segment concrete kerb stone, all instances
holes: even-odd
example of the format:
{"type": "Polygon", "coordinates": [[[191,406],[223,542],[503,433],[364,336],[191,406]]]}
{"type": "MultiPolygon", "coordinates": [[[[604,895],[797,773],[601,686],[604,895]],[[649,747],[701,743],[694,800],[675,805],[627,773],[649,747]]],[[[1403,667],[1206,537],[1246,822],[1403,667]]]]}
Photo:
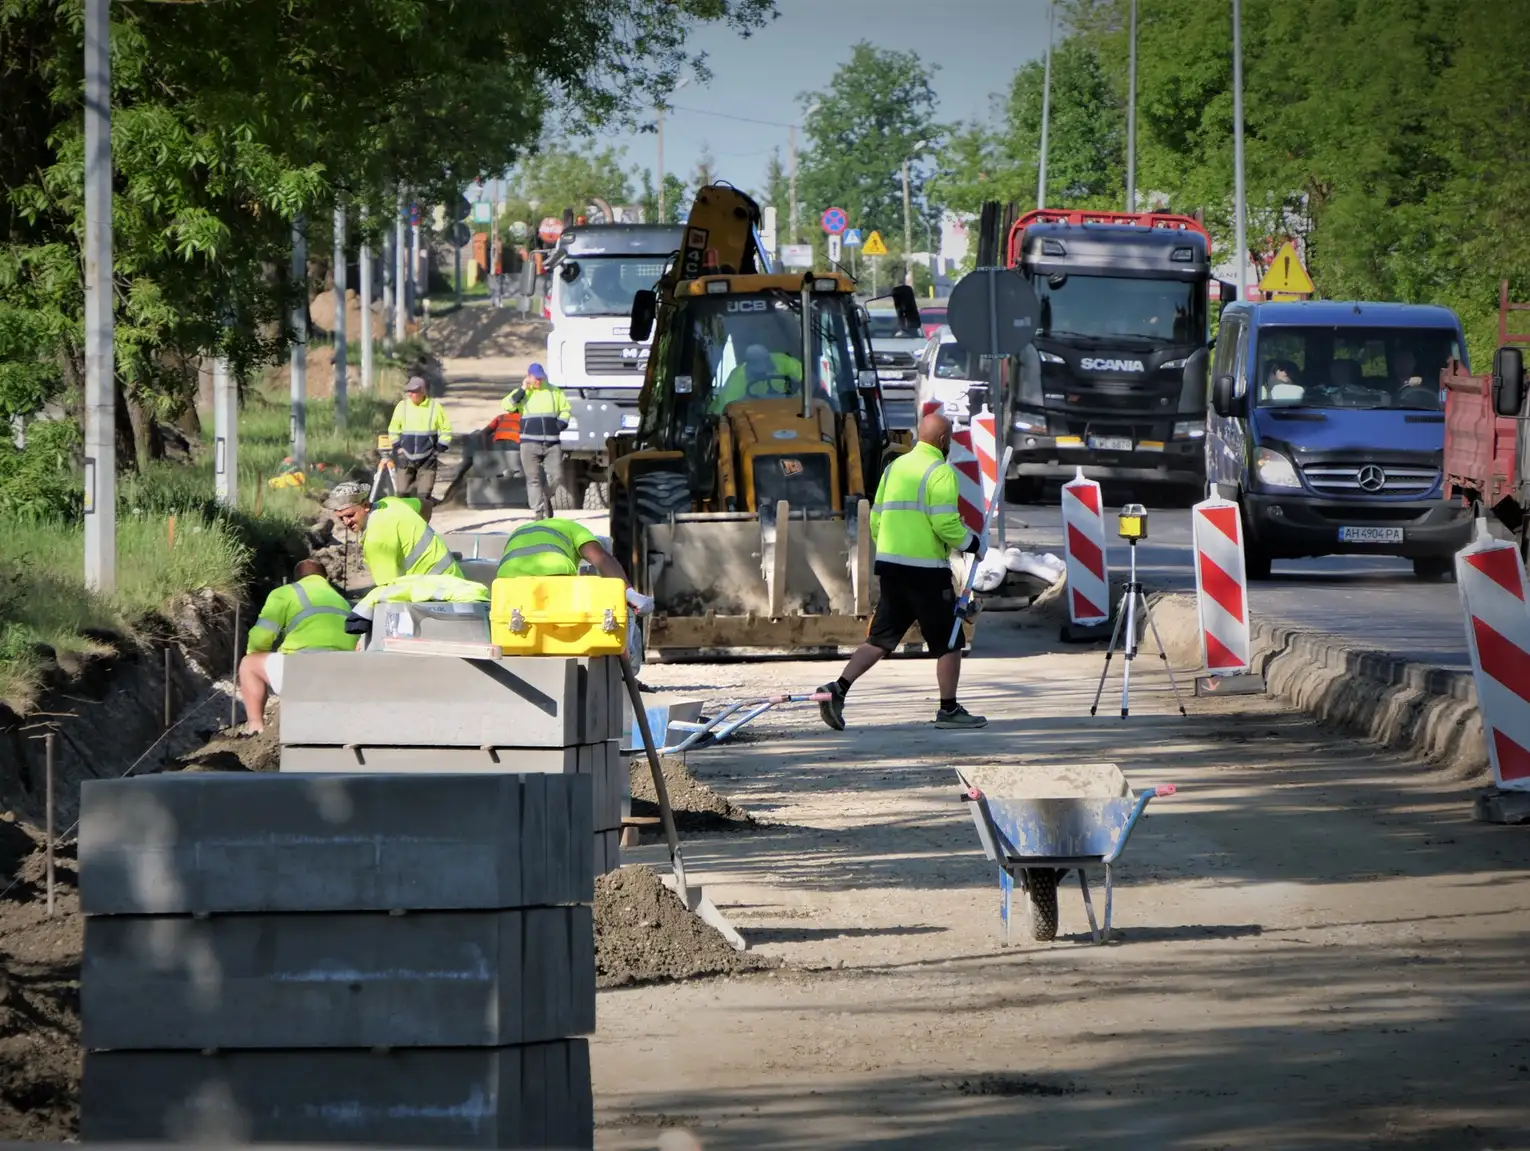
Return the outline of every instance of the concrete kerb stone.
{"type": "MultiPolygon", "coordinates": [[[[1486,776],[1489,765],[1471,673],[1421,664],[1338,637],[1256,618],[1252,625],[1252,670],[1263,674],[1269,693],[1298,707],[1320,720],[1437,764],[1462,780],[1486,776]]],[[[1201,668],[1199,624],[1194,597],[1162,593],[1151,596],[1152,613],[1175,667],[1201,668]]]]}

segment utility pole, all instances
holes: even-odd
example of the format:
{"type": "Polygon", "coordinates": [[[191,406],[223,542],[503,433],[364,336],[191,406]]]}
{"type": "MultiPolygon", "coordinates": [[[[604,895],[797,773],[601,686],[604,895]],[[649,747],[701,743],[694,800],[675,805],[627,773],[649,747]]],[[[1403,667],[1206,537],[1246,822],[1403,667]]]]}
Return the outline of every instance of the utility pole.
{"type": "Polygon", "coordinates": [[[406,337],[406,315],[409,304],[408,295],[408,280],[406,276],[407,251],[408,247],[405,228],[403,195],[401,190],[398,195],[396,205],[394,235],[394,252],[395,276],[394,341],[401,345],[406,337]]]}
{"type": "Polygon", "coordinates": [[[306,468],[306,378],[308,314],[307,279],[306,223],[302,216],[297,216],[292,225],[291,277],[297,294],[291,314],[293,334],[290,350],[290,376],[291,410],[290,424],[291,460],[300,468],[306,468]]]}
{"type": "Polygon", "coordinates": [[[657,132],[657,184],[658,223],[667,223],[665,178],[664,161],[663,109],[660,105],[657,110],[656,128],[657,132]]]}
{"type": "Polygon", "coordinates": [[[212,373],[215,457],[214,461],[215,497],[224,507],[235,508],[238,504],[238,421],[237,386],[229,371],[226,355],[220,354],[213,360],[212,373]]]}
{"type": "Polygon", "coordinates": [[[347,385],[348,381],[347,279],[346,236],[346,214],[342,203],[337,202],[334,211],[334,244],[333,277],[335,304],[335,318],[333,326],[335,427],[343,431],[347,425],[348,407],[347,385]]]}
{"type": "Polygon", "coordinates": [[[1241,39],[1241,0],[1232,0],[1233,40],[1233,56],[1235,175],[1235,239],[1236,279],[1239,301],[1246,298],[1246,269],[1247,259],[1244,142],[1243,90],[1241,39]]]}
{"type": "Polygon", "coordinates": [[[912,240],[911,235],[911,206],[909,160],[905,158],[902,163],[902,181],[904,240],[903,253],[905,264],[904,285],[912,286],[914,282],[911,255],[912,240]]]}
{"type": "Polygon", "coordinates": [[[394,270],[395,266],[394,251],[394,231],[390,228],[382,232],[380,249],[382,282],[382,348],[385,355],[390,354],[393,348],[393,332],[395,299],[394,270]]]}
{"type": "MultiPolygon", "coordinates": [[[[421,224],[413,222],[414,216],[412,212],[410,232],[410,252],[408,282],[409,319],[413,318],[417,308],[421,308],[420,299],[421,290],[420,277],[421,249],[421,224]]],[[[428,279],[426,286],[428,291],[428,279]]]]}
{"type": "Polygon", "coordinates": [[[799,237],[797,184],[797,158],[796,125],[789,125],[789,224],[791,243],[795,244],[800,242],[799,237]]]}
{"type": "Polygon", "coordinates": [[[1048,142],[1050,111],[1051,79],[1055,11],[1053,2],[1048,3],[1048,22],[1049,36],[1044,68],[1044,80],[1043,103],[1038,164],[1037,210],[1046,208],[1047,184],[1048,142]]]}
{"type": "Polygon", "coordinates": [[[85,342],[84,576],[87,587],[107,595],[116,589],[116,467],[113,310],[112,164],[110,134],[111,102],[109,43],[109,0],[86,0],[84,16],[85,126],[85,231],[84,244],[85,342]]]}
{"type": "Polygon", "coordinates": [[[360,208],[359,285],[360,327],[360,390],[371,390],[373,378],[373,360],[374,356],[371,306],[373,269],[370,242],[367,233],[368,210],[364,205],[360,208]]]}
{"type": "Polygon", "coordinates": [[[1135,129],[1137,86],[1137,0],[1131,0],[1130,7],[1129,93],[1126,156],[1126,212],[1136,212],[1135,161],[1135,129]]]}

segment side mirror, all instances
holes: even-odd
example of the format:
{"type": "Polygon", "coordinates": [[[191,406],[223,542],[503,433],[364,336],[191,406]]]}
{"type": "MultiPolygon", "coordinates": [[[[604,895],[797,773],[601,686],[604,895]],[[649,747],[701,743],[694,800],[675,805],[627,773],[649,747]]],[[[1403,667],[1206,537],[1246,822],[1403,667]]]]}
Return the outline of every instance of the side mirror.
{"type": "Polygon", "coordinates": [[[922,330],[922,322],[913,288],[907,285],[898,285],[890,292],[901,327],[906,330],[922,330]]]}
{"type": "Polygon", "coordinates": [[[1214,380],[1212,390],[1212,406],[1217,415],[1225,418],[1239,415],[1235,376],[1225,373],[1214,380]]]}
{"type": "Polygon", "coordinates": [[[860,369],[857,374],[857,386],[859,390],[871,392],[876,391],[879,385],[879,378],[875,369],[860,369]]]}
{"type": "Polygon", "coordinates": [[[629,337],[635,342],[646,342],[652,334],[656,314],[657,304],[656,292],[649,289],[641,289],[635,293],[632,307],[629,337]]]}
{"type": "Polygon", "coordinates": [[[1226,304],[1236,302],[1238,298],[1238,290],[1236,285],[1230,282],[1224,281],[1218,281],[1219,287],[1219,299],[1222,304],[1226,304]]]}
{"type": "Polygon", "coordinates": [[[1492,390],[1494,411],[1499,417],[1515,418],[1520,416],[1524,407],[1525,391],[1523,352],[1519,347],[1505,346],[1498,348],[1494,356],[1492,376],[1492,390]]]}
{"type": "Polygon", "coordinates": [[[1182,412],[1195,412],[1200,410],[1207,394],[1207,375],[1209,367],[1210,353],[1208,349],[1201,348],[1194,352],[1186,361],[1182,371],[1182,381],[1181,394],[1178,410],[1182,412]]]}

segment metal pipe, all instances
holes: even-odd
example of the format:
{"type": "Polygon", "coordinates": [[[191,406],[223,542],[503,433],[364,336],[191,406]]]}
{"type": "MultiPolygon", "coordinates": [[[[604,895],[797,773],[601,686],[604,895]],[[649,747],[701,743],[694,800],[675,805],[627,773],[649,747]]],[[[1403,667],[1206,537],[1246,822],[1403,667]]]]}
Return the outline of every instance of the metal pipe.
{"type": "Polygon", "coordinates": [[[407,287],[408,282],[406,274],[407,251],[406,226],[404,220],[404,195],[400,188],[396,197],[393,246],[394,268],[394,299],[393,336],[396,343],[402,343],[406,337],[407,308],[409,303],[407,287]]]}
{"type": "Polygon", "coordinates": [[[171,681],[172,665],[172,649],[167,645],[163,650],[164,697],[163,710],[164,726],[167,731],[173,722],[173,701],[171,681]]]}
{"type": "Polygon", "coordinates": [[[242,604],[236,600],[234,607],[234,621],[232,641],[233,653],[233,659],[231,675],[230,728],[234,727],[237,722],[237,710],[239,698],[239,677],[238,672],[240,660],[239,643],[242,604]]]}
{"type": "Polygon", "coordinates": [[[85,368],[84,517],[84,579],[89,588],[107,595],[115,590],[116,537],[116,449],[113,326],[113,256],[110,56],[109,51],[109,0],[86,0],[84,11],[85,80],[84,153],[85,228],[84,247],[85,324],[84,343],[85,368]]]}
{"type": "Polygon", "coordinates": [[[52,729],[45,734],[45,843],[47,915],[51,917],[55,910],[55,733],[52,729]]]}
{"type": "Polygon", "coordinates": [[[1046,207],[1048,146],[1050,111],[1051,76],[1055,19],[1054,3],[1048,2],[1048,43],[1044,68],[1044,83],[1042,116],[1038,163],[1037,209],[1046,207]]]}
{"type": "Polygon", "coordinates": [[[1232,0],[1233,48],[1235,204],[1235,243],[1236,279],[1239,301],[1246,299],[1246,272],[1247,256],[1244,145],[1243,87],[1241,41],[1241,0],[1232,0]]]}
{"type": "Polygon", "coordinates": [[[1126,212],[1136,212],[1135,163],[1135,128],[1137,85],[1137,0],[1131,0],[1130,9],[1129,92],[1126,155],[1126,212]]]}
{"type": "Polygon", "coordinates": [[[911,203],[909,161],[906,157],[902,163],[902,190],[903,208],[905,277],[904,284],[912,287],[914,280],[911,259],[912,242],[911,233],[911,203]]]}
{"type": "Polygon", "coordinates": [[[361,240],[358,256],[360,323],[359,339],[360,343],[360,389],[366,391],[372,387],[374,351],[371,308],[373,271],[371,246],[366,231],[368,213],[364,204],[360,209],[361,240]]]}

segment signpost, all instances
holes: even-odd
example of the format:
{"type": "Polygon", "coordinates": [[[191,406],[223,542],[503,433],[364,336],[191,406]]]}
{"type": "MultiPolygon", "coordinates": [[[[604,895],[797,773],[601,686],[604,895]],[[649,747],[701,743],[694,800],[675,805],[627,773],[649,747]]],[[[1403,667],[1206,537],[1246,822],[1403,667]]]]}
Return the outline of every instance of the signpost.
{"type": "Polygon", "coordinates": [[[887,255],[887,248],[878,231],[874,230],[866,238],[862,246],[862,253],[871,259],[872,295],[874,298],[878,293],[878,268],[877,258],[887,255]]]}
{"type": "Polygon", "coordinates": [[[840,262],[842,254],[842,233],[830,233],[827,237],[827,253],[829,261],[836,264],[840,262]]]}
{"type": "MultiPolygon", "coordinates": [[[[1018,356],[1033,343],[1040,321],[1039,299],[1027,280],[1016,270],[998,267],[979,268],[962,279],[954,288],[949,301],[947,320],[959,344],[970,352],[989,358],[989,407],[993,410],[1001,442],[1008,440],[1010,419],[1003,381],[1002,358],[1018,356]]],[[[999,518],[999,547],[1005,543],[1004,520],[999,518]]],[[[969,412],[975,407],[969,395],[969,412]]]]}

